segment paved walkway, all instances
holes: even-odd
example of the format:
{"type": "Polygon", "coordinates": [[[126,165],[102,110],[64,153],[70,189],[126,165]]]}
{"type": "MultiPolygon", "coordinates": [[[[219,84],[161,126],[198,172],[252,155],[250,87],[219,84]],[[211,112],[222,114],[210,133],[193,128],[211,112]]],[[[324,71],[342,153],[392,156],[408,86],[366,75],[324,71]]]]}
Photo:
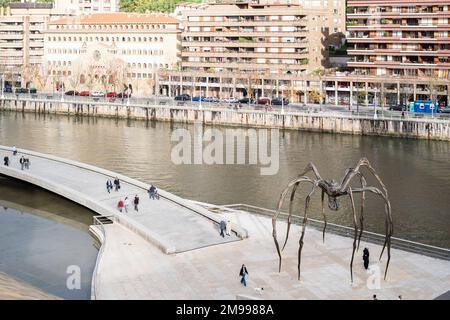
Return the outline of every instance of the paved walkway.
{"type": "Polygon", "coordinates": [[[202,247],[240,240],[235,233],[230,237],[220,237],[217,221],[212,220],[198,213],[206,210],[197,205],[198,212],[186,207],[180,198],[180,204],[168,197],[177,197],[160,190],[161,200],[150,200],[147,191],[148,185],[145,185],[146,189],[140,187],[137,181],[128,178],[129,183],[121,179],[121,191],[108,193],[106,189],[106,178],[114,179],[115,173],[98,168],[98,171],[88,170],[71,161],[52,157],[46,157],[37,156],[33,153],[24,156],[30,159],[30,170],[21,170],[19,160],[22,155],[21,151],[14,157],[11,152],[0,146],[0,173],[35,183],[88,207],[96,212],[91,203],[103,211],[98,214],[115,214],[119,216],[126,217],[138,228],[142,227],[140,234],[147,238],[157,239],[165,249],[171,248],[175,252],[182,252],[202,247]],[[127,213],[120,213],[117,209],[117,203],[119,199],[123,200],[127,195],[130,201],[130,206],[127,213]],[[132,202],[136,194],[140,197],[139,212],[135,211],[132,202]],[[7,154],[10,159],[10,167],[3,166],[3,159],[7,154]]]}
{"type": "MultiPolygon", "coordinates": [[[[297,258],[299,227],[293,226],[290,240],[285,250],[282,272],[278,273],[278,262],[272,236],[271,219],[247,213],[235,212],[217,215],[230,219],[248,230],[250,236],[242,241],[171,255],[165,255],[155,248],[149,245],[141,238],[127,229],[117,224],[105,226],[107,239],[98,272],[97,285],[97,299],[236,299],[237,295],[268,299],[371,299],[375,293],[380,300],[389,299],[396,300],[400,294],[405,299],[433,299],[450,289],[450,262],[393,249],[387,281],[381,280],[379,290],[372,290],[367,287],[367,280],[369,276],[363,268],[361,251],[357,253],[354,268],[355,283],[350,284],[349,264],[352,247],[352,239],[327,233],[325,245],[322,241],[322,233],[312,228],[307,229],[302,260],[302,280],[297,282],[297,258]],[[250,275],[248,287],[243,287],[239,282],[238,274],[242,263],[246,264],[250,275]],[[264,287],[263,295],[259,295],[254,288],[264,287]]],[[[380,264],[375,259],[381,250],[380,246],[367,243],[361,243],[362,248],[368,247],[372,256],[371,264],[380,267],[380,272],[384,272],[385,256],[380,264]]],[[[279,221],[280,237],[286,223],[279,221]]]]}

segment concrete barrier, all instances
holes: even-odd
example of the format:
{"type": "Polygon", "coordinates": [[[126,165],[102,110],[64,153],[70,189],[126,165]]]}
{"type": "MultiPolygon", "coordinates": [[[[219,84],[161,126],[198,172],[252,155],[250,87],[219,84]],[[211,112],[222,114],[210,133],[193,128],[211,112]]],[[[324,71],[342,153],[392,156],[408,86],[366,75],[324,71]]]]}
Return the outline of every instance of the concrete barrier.
{"type": "Polygon", "coordinates": [[[370,135],[400,137],[450,141],[450,119],[414,118],[377,117],[378,119],[368,116],[349,115],[332,113],[287,112],[282,114],[277,111],[247,110],[235,110],[224,108],[203,107],[201,110],[196,106],[160,105],[156,104],[150,105],[124,105],[120,103],[111,103],[103,101],[76,102],[72,101],[63,102],[55,100],[35,99],[24,98],[18,99],[7,98],[0,101],[0,110],[7,110],[19,112],[27,112],[107,117],[146,120],[165,121],[187,123],[201,122],[208,125],[221,125],[245,127],[274,128],[360,135],[370,135]]]}

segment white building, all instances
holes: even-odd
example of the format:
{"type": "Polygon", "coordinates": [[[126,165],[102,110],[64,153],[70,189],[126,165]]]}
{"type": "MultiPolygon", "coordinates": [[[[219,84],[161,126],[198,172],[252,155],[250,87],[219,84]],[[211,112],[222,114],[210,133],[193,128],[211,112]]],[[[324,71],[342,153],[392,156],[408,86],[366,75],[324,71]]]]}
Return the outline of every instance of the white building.
{"type": "Polygon", "coordinates": [[[179,46],[180,36],[179,21],[175,18],[160,14],[103,13],[73,17],[68,17],[50,22],[45,35],[44,57],[45,61],[46,75],[51,78],[48,82],[47,89],[53,85],[53,89],[63,82],[66,90],[113,91],[118,92],[122,90],[124,85],[132,84],[136,95],[142,95],[153,94],[158,81],[157,72],[162,69],[175,69],[179,61],[179,46]]]}
{"type": "Polygon", "coordinates": [[[55,9],[65,12],[67,14],[71,14],[76,15],[86,13],[113,12],[119,12],[119,0],[55,0],[54,3],[55,9]]]}

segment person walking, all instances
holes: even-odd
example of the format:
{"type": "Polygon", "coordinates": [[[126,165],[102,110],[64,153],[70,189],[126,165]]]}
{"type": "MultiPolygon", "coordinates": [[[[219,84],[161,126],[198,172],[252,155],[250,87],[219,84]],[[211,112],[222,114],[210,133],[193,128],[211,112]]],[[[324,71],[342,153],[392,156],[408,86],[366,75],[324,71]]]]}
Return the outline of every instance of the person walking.
{"type": "Polygon", "coordinates": [[[155,199],[157,195],[157,191],[155,186],[154,185],[150,185],[150,187],[148,191],[150,199],[155,199]]]}
{"type": "Polygon", "coordinates": [[[25,158],[24,161],[24,165],[26,170],[27,169],[28,171],[30,164],[29,158],[25,158]]]}
{"type": "Polygon", "coordinates": [[[133,200],[134,204],[134,210],[137,211],[138,211],[139,199],[138,195],[135,195],[134,202],[133,200]]]}
{"type": "Polygon", "coordinates": [[[115,191],[119,191],[120,187],[120,182],[118,178],[116,177],[114,180],[115,191]]]}
{"type": "Polygon", "coordinates": [[[14,156],[17,155],[17,149],[15,145],[12,147],[12,151],[14,156]]]}
{"type": "Polygon", "coordinates": [[[110,193],[113,188],[113,185],[110,179],[108,179],[106,183],[106,188],[108,193],[110,193]]]}
{"type": "Polygon", "coordinates": [[[24,170],[24,160],[25,160],[23,156],[22,156],[19,161],[21,166],[21,170],[24,170]]]}
{"type": "Polygon", "coordinates": [[[4,164],[5,166],[9,166],[9,158],[10,157],[6,156],[4,158],[4,164]]]}
{"type": "Polygon", "coordinates": [[[119,198],[118,204],[117,206],[120,212],[122,212],[122,210],[124,206],[124,202],[120,199],[119,198]]]}
{"type": "Polygon", "coordinates": [[[378,300],[377,296],[376,295],[375,293],[373,296],[373,300],[378,300]]]}
{"type": "Polygon", "coordinates": [[[363,256],[364,268],[367,270],[369,266],[369,252],[368,248],[364,248],[363,252],[363,256]]]}
{"type": "Polygon", "coordinates": [[[231,230],[232,224],[230,220],[227,220],[226,225],[226,234],[227,236],[231,236],[231,230]]]}
{"type": "Polygon", "coordinates": [[[247,285],[248,275],[248,271],[245,265],[243,264],[240,270],[240,272],[239,274],[241,278],[240,282],[245,286],[247,285]]]}
{"type": "Polygon", "coordinates": [[[130,204],[130,202],[128,198],[129,197],[125,197],[124,204],[124,208],[126,213],[128,213],[128,209],[130,204]]]}
{"type": "Polygon", "coordinates": [[[223,221],[220,221],[220,236],[224,237],[224,230],[226,229],[226,225],[225,221],[221,220],[223,221]]]}

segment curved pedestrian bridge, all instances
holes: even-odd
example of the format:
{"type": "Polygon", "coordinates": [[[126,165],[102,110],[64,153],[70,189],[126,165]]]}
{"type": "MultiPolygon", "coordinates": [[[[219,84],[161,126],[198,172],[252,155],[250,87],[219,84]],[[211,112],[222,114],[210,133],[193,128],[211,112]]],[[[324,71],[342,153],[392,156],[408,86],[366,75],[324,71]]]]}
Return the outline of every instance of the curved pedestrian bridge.
{"type": "Polygon", "coordinates": [[[114,220],[130,229],[155,245],[165,253],[176,253],[238,240],[242,239],[247,237],[247,231],[237,225],[233,225],[231,236],[220,237],[219,230],[220,217],[214,215],[206,209],[190,201],[159,189],[160,200],[154,200],[150,199],[147,192],[149,185],[123,175],[96,167],[66,159],[22,149],[18,149],[18,153],[14,156],[10,147],[0,146],[0,174],[28,182],[60,195],[82,205],[103,216],[114,216],[114,220]],[[121,187],[119,191],[107,192],[106,185],[107,178],[113,181],[115,177],[119,178],[121,187]],[[120,213],[117,208],[118,199],[124,200],[125,196],[129,198],[130,206],[127,213],[120,213]],[[22,155],[30,160],[30,168],[22,170],[19,161],[22,155]],[[135,195],[140,197],[139,211],[135,211],[132,203],[135,195]],[[9,167],[4,165],[3,159],[7,155],[10,161],[9,167]]]}

